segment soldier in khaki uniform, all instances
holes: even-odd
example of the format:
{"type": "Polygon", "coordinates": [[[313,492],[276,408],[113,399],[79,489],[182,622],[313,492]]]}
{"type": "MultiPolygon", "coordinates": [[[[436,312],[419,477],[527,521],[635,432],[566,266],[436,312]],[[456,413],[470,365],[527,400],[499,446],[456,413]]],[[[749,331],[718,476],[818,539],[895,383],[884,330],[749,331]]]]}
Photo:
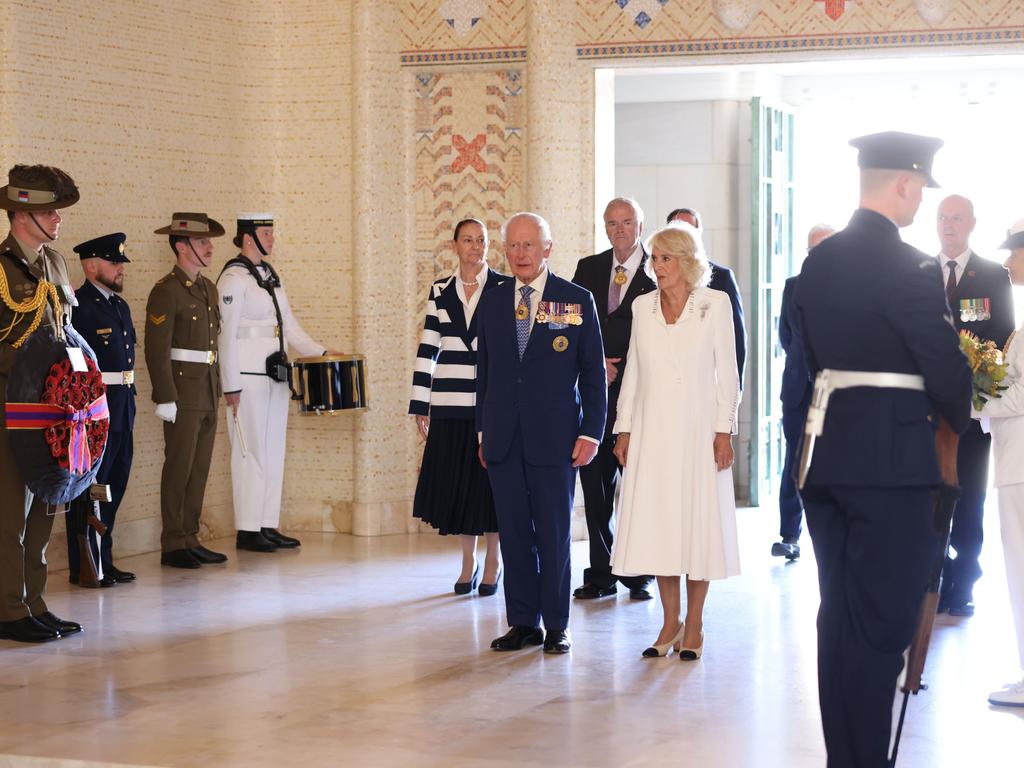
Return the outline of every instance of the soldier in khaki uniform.
{"type": "Polygon", "coordinates": [[[195,569],[203,564],[224,563],[228,557],[200,545],[197,535],[217,425],[217,409],[221,393],[216,353],[220,322],[217,291],[214,283],[199,273],[209,266],[213,251],[211,239],[225,234],[223,226],[203,213],[173,213],[171,224],[156,230],[155,234],[167,234],[177,262],[171,273],[158,280],[148,298],[145,341],[145,357],[152,383],[156,415],[164,421],[165,459],[161,480],[162,548],[161,564],[173,567],[195,569]]]}
{"type": "Polygon", "coordinates": [[[71,308],[75,301],[64,258],[47,244],[57,239],[61,218],[59,210],[75,204],[80,196],[72,178],[56,167],[16,165],[9,172],[9,185],[0,188],[0,208],[7,210],[11,233],[0,245],[0,638],[29,642],[43,642],[81,631],[81,625],[60,619],[48,610],[43,599],[47,576],[46,550],[53,523],[53,509],[32,496],[15,464],[8,439],[4,409],[8,378],[19,348],[36,329],[47,325],[56,328],[70,320],[71,308]],[[47,290],[47,283],[54,285],[57,291],[47,290]]]}

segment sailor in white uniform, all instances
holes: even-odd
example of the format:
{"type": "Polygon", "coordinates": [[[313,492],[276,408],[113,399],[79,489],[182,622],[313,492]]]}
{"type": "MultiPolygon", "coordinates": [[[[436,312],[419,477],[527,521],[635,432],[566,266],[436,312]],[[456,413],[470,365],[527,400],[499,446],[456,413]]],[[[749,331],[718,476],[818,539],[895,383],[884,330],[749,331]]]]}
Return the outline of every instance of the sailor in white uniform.
{"type": "Polygon", "coordinates": [[[277,273],[266,260],[274,251],[273,218],[271,214],[239,214],[234,243],[242,252],[226,264],[217,282],[222,320],[218,346],[222,385],[228,408],[228,432],[231,449],[231,466],[237,549],[265,552],[300,546],[299,540],[279,533],[288,411],[290,395],[285,364],[289,346],[300,356],[322,356],[326,348],[313,340],[296,321],[277,273]]]}

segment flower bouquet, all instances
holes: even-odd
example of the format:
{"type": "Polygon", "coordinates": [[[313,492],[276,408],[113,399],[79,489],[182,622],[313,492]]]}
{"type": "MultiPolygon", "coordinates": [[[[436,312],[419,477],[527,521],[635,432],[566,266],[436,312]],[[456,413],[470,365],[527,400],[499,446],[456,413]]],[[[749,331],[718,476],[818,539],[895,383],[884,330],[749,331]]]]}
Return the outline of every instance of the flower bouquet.
{"type": "Polygon", "coordinates": [[[967,358],[972,374],[972,403],[974,410],[981,412],[988,399],[1000,397],[1000,392],[1008,387],[1000,383],[1007,377],[1007,366],[1002,352],[991,339],[982,341],[979,337],[967,330],[962,330],[959,335],[960,347],[967,358]]]}

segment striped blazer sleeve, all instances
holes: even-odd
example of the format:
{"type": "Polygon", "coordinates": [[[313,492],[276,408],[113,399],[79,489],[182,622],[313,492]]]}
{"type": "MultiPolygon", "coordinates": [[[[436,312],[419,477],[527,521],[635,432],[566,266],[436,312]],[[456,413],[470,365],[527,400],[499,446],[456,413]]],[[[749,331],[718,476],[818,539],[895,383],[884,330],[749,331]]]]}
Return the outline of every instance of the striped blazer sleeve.
{"type": "Polygon", "coordinates": [[[413,415],[429,415],[430,400],[434,368],[441,346],[440,321],[437,312],[436,299],[445,283],[433,283],[428,298],[424,324],[419,343],[413,377],[409,413],[413,415]]]}

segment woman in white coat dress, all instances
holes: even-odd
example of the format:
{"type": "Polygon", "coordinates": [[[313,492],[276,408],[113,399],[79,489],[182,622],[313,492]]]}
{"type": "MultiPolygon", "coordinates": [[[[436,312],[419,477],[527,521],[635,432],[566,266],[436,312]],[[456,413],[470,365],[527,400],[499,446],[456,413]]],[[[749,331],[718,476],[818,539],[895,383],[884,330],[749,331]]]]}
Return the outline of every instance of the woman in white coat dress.
{"type": "MultiPolygon", "coordinates": [[[[1008,387],[999,398],[989,399],[981,412],[973,415],[981,418],[983,428],[990,432],[993,439],[994,469],[994,484],[998,490],[998,505],[1009,596],[1015,624],[1020,664],[1024,669],[1024,325],[1009,338],[1005,349],[1008,368],[1008,387]]],[[[1002,247],[1011,251],[1005,263],[1012,285],[1024,285],[1024,218],[1014,225],[1002,247]]],[[[989,696],[989,703],[1002,706],[1024,707],[1024,677],[989,696]]]]}
{"type": "Polygon", "coordinates": [[[327,350],[308,335],[295,318],[280,280],[266,259],[274,253],[273,219],[270,214],[239,214],[235,242],[242,252],[227,263],[217,282],[222,320],[218,348],[223,393],[228,406],[228,434],[231,447],[231,468],[237,549],[264,552],[299,547],[299,540],[278,532],[282,496],[287,424],[290,397],[289,384],[268,377],[267,358],[281,349],[279,336],[283,337],[285,352],[290,347],[301,356],[322,356],[327,350]]]}
{"type": "Polygon", "coordinates": [[[637,299],[633,304],[632,339],[619,400],[615,454],[625,468],[612,565],[615,575],[655,574],[664,611],[664,624],[654,644],[643,652],[644,657],[665,656],[674,646],[683,660],[698,660],[703,650],[703,608],[711,579],[724,579],[740,572],[732,476],[733,450],[730,436],[735,433],[739,391],[730,300],[726,294],[706,287],[711,273],[697,230],[685,223],[673,223],[653,235],[648,243],[649,263],[658,283],[658,290],[637,299]],[[687,609],[685,622],[680,619],[680,574],[686,574],[687,609]]]}

